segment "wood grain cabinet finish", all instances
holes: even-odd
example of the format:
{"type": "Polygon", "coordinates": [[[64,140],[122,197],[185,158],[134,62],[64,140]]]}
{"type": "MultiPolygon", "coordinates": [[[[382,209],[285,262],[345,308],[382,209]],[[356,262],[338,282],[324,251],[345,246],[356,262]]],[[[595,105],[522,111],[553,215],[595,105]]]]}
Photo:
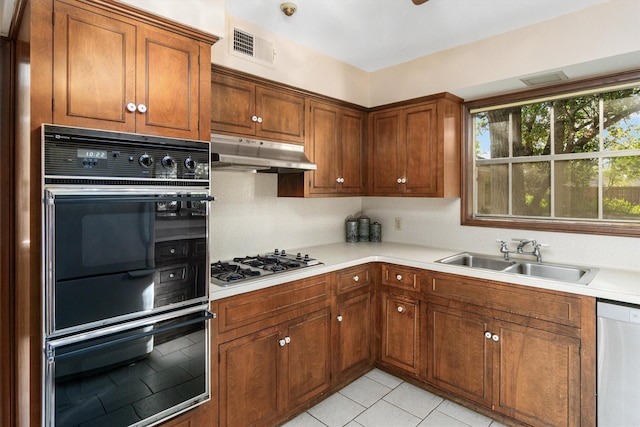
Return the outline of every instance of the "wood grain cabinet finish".
{"type": "Polygon", "coordinates": [[[308,134],[306,151],[313,162],[317,164],[317,170],[310,172],[309,189],[309,194],[347,194],[352,195],[363,194],[366,186],[364,170],[365,162],[365,145],[364,134],[365,116],[363,112],[356,110],[350,110],[320,101],[310,100],[309,105],[309,115],[308,134]]]}
{"type": "Polygon", "coordinates": [[[172,31],[130,19],[102,8],[95,8],[81,3],[56,1],[54,7],[53,46],[53,122],[57,124],[194,139],[209,139],[209,101],[210,87],[200,82],[210,80],[210,68],[200,64],[210,62],[210,49],[216,38],[203,41],[172,31]]]}
{"type": "Polygon", "coordinates": [[[548,291],[527,289],[523,287],[444,274],[429,275],[427,314],[427,382],[524,423],[535,426],[576,426],[595,425],[595,336],[594,299],[548,291]]]}
{"type": "Polygon", "coordinates": [[[237,77],[223,74],[215,66],[212,71],[211,90],[211,130],[215,132],[302,144],[304,143],[304,131],[305,121],[304,117],[305,97],[290,91],[264,86],[252,81],[237,77]]]}
{"type": "Polygon", "coordinates": [[[371,275],[371,268],[369,264],[346,269],[336,273],[335,289],[337,298],[333,317],[332,331],[334,335],[333,342],[333,360],[334,384],[339,384],[363,374],[369,370],[373,363],[373,341],[374,321],[375,317],[373,311],[373,279],[371,275]]]}
{"type": "Polygon", "coordinates": [[[370,114],[369,123],[370,142],[369,155],[369,168],[371,172],[369,194],[384,196],[399,196],[456,197],[460,195],[460,186],[461,100],[449,94],[442,94],[424,98],[414,102],[377,108],[370,114]]]}
{"type": "Polygon", "coordinates": [[[420,302],[412,297],[393,294],[382,291],[381,296],[382,311],[381,316],[381,341],[382,345],[381,352],[381,362],[398,368],[414,376],[418,375],[420,371],[420,350],[419,346],[420,340],[420,302]]]}
{"type": "Polygon", "coordinates": [[[420,283],[418,279],[418,270],[402,266],[390,264],[382,264],[382,284],[388,286],[411,291],[420,291],[420,283]]]}

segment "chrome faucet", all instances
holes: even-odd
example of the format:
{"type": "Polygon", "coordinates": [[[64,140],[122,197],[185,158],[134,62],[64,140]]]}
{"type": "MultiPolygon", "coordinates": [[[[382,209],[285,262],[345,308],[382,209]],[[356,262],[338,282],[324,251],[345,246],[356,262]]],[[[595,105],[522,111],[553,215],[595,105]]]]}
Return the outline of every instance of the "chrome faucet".
{"type": "Polygon", "coordinates": [[[536,257],[538,263],[542,263],[542,258],[540,248],[543,246],[548,246],[547,244],[543,244],[539,243],[535,240],[531,239],[527,239],[513,238],[513,241],[519,242],[515,253],[522,254],[532,255],[536,257]],[[529,252],[525,252],[523,248],[530,244],[534,248],[529,252]]]}
{"type": "Polygon", "coordinates": [[[511,253],[515,253],[515,251],[512,251],[508,249],[507,242],[503,240],[499,239],[496,239],[497,242],[501,244],[500,251],[504,256],[504,260],[509,261],[510,259],[509,254],[511,253]]]}

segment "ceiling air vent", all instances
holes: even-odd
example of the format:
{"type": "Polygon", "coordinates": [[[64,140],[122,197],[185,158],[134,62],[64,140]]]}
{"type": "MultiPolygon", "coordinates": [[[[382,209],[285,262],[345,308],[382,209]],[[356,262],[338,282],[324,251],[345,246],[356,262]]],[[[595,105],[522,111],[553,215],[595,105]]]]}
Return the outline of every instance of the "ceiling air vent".
{"type": "Polygon", "coordinates": [[[269,65],[273,64],[274,56],[273,43],[237,28],[233,28],[233,34],[231,52],[239,56],[252,60],[255,62],[269,65]]]}
{"type": "Polygon", "coordinates": [[[525,85],[530,86],[535,86],[542,85],[559,82],[568,79],[567,75],[561,71],[551,73],[534,76],[528,78],[524,78],[520,79],[525,85]]]}

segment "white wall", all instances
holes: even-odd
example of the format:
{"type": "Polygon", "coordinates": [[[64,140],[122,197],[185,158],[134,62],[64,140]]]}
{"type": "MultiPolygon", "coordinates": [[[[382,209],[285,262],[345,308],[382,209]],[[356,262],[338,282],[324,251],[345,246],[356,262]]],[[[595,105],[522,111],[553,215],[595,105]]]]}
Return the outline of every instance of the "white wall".
{"type": "Polygon", "coordinates": [[[255,254],[270,251],[276,248],[284,249],[333,243],[344,240],[345,228],[344,223],[348,215],[358,214],[361,208],[361,198],[329,198],[315,199],[277,198],[277,174],[260,174],[212,171],[211,186],[211,193],[218,199],[210,205],[211,260],[215,260],[255,254]]]}

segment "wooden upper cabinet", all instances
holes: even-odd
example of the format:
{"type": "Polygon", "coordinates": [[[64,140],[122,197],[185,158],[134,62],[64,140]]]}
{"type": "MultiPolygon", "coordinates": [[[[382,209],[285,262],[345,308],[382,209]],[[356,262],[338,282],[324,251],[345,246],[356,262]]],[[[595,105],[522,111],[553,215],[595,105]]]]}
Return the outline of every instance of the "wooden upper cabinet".
{"type": "Polygon", "coordinates": [[[57,124],[194,139],[209,139],[209,85],[201,85],[201,79],[209,80],[210,47],[217,39],[213,36],[204,41],[125,17],[120,14],[82,4],[77,6],[57,0],[54,4],[53,55],[53,122],[57,124]]]}
{"type": "Polygon", "coordinates": [[[388,196],[407,195],[411,196],[456,197],[460,195],[461,100],[448,94],[422,98],[417,102],[378,108],[370,115],[370,135],[369,166],[371,171],[370,194],[388,196]]]}
{"type": "Polygon", "coordinates": [[[214,68],[211,83],[211,131],[216,132],[303,144],[304,140],[304,111],[305,99],[291,91],[273,89],[245,79],[218,73],[214,68]]]}
{"type": "Polygon", "coordinates": [[[365,115],[361,111],[346,109],[324,102],[309,100],[309,115],[307,152],[313,162],[317,164],[317,170],[310,173],[309,194],[362,194],[365,188],[364,165],[364,133],[365,115]]]}

